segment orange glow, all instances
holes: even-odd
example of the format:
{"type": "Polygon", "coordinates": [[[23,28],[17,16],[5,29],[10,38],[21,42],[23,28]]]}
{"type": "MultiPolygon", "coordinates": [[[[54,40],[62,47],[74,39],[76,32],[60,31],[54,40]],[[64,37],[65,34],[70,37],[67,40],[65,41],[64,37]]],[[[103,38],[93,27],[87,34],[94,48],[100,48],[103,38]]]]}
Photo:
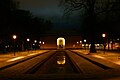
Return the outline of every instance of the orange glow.
{"type": "Polygon", "coordinates": [[[103,35],[102,33],[102,37],[106,37],[106,36],[105,32],[103,35]]]}
{"type": "Polygon", "coordinates": [[[59,45],[63,45],[63,49],[65,46],[65,39],[61,37],[57,39],[57,45],[59,48],[59,45]]]}
{"type": "Polygon", "coordinates": [[[24,56],[20,56],[22,57],[17,57],[9,60],[6,62],[10,62],[18,60],[24,58],[24,56]]]}
{"type": "Polygon", "coordinates": [[[58,56],[57,64],[59,64],[60,66],[60,64],[64,65],[66,61],[65,58],[65,56],[58,56]]]}
{"type": "Polygon", "coordinates": [[[16,39],[18,37],[15,35],[13,35],[13,39],[16,39]]]}

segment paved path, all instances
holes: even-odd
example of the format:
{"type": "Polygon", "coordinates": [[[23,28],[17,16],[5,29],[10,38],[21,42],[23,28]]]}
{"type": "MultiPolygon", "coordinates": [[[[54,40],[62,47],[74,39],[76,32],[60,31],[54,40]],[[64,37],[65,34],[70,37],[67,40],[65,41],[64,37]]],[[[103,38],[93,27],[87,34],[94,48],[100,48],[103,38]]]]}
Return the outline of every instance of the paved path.
{"type": "Polygon", "coordinates": [[[97,53],[89,53],[89,51],[87,50],[78,50],[76,51],[80,52],[84,54],[88,54],[94,57],[99,58],[106,60],[107,60],[114,63],[118,65],[120,65],[120,53],[118,52],[114,52],[110,51],[112,52],[108,51],[107,50],[104,54],[104,51],[97,51],[97,53]]]}
{"type": "Polygon", "coordinates": [[[0,69],[2,67],[10,64],[21,59],[34,55],[35,55],[49,51],[47,50],[37,50],[35,51],[33,50],[31,51],[27,52],[29,51],[20,52],[16,52],[14,57],[14,53],[13,52],[7,53],[1,53],[0,56],[0,69]]]}

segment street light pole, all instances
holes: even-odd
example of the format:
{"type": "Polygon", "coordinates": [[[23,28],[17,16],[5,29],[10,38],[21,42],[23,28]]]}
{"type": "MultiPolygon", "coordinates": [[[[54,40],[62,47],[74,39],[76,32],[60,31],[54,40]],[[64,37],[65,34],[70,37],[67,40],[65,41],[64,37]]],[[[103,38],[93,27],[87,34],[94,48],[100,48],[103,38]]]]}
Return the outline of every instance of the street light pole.
{"type": "Polygon", "coordinates": [[[104,33],[103,32],[102,36],[104,40],[104,44],[103,42],[104,48],[104,53],[105,55],[105,50],[106,44],[105,40],[106,34],[104,33]]]}
{"type": "Polygon", "coordinates": [[[16,35],[13,35],[14,43],[14,57],[15,55],[15,41],[17,37],[16,35]]]}
{"type": "Polygon", "coordinates": [[[44,46],[45,42],[43,42],[43,48],[44,50],[44,46]]]}
{"type": "Polygon", "coordinates": [[[84,45],[85,43],[84,47],[85,45],[85,51],[86,49],[86,39],[84,39],[84,45]]]}
{"type": "Polygon", "coordinates": [[[29,38],[27,39],[28,45],[28,54],[29,52],[29,43],[30,39],[29,38]]]}
{"type": "Polygon", "coordinates": [[[80,48],[82,48],[82,41],[80,41],[80,48]]]}
{"type": "Polygon", "coordinates": [[[35,51],[37,46],[37,44],[36,46],[37,40],[34,40],[35,44],[35,51]]]}

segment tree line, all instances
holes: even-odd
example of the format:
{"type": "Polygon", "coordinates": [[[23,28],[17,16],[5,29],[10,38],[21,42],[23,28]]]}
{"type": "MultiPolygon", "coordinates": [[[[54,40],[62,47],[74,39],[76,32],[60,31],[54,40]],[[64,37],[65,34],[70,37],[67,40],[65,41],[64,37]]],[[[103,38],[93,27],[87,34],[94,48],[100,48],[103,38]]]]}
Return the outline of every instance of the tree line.
{"type": "Polygon", "coordinates": [[[18,40],[20,41],[17,41],[20,45],[24,43],[22,42],[26,37],[33,38],[40,38],[41,33],[42,34],[46,34],[48,30],[50,30],[52,28],[53,24],[51,20],[48,20],[34,15],[28,10],[24,10],[19,8],[19,6],[20,2],[13,0],[0,0],[0,49],[3,50],[5,46],[5,45],[9,44],[13,45],[12,36],[14,34],[16,34],[18,36],[18,40]]]}
{"type": "Polygon", "coordinates": [[[91,45],[90,52],[96,52],[95,47],[95,39],[97,38],[98,34],[100,34],[104,32],[106,32],[110,36],[119,34],[120,24],[120,0],[61,0],[60,3],[60,7],[61,5],[63,9],[64,7],[64,12],[65,16],[67,16],[72,15],[75,11],[79,12],[80,18],[81,16],[83,20],[82,21],[82,25],[81,23],[79,31],[85,36],[89,37],[90,39],[91,45]]]}
{"type": "Polygon", "coordinates": [[[30,34],[28,35],[36,34],[36,35],[41,33],[45,33],[45,31],[49,30],[52,26],[52,21],[42,18],[39,17],[32,14],[30,11],[26,10],[19,9],[19,5],[20,3],[14,0],[0,0],[0,29],[1,27],[0,36],[2,36],[7,35],[11,33],[14,34],[14,33],[18,34],[16,33],[21,34],[30,34]]]}

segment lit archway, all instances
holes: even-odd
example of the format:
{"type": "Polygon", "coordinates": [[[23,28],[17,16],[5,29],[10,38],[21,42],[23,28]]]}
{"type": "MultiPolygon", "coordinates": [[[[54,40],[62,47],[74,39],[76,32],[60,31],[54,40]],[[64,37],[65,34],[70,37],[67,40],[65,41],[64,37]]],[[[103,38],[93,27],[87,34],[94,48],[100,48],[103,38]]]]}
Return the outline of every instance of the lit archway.
{"type": "Polygon", "coordinates": [[[58,49],[65,49],[65,39],[61,37],[57,39],[57,45],[58,49]]]}

